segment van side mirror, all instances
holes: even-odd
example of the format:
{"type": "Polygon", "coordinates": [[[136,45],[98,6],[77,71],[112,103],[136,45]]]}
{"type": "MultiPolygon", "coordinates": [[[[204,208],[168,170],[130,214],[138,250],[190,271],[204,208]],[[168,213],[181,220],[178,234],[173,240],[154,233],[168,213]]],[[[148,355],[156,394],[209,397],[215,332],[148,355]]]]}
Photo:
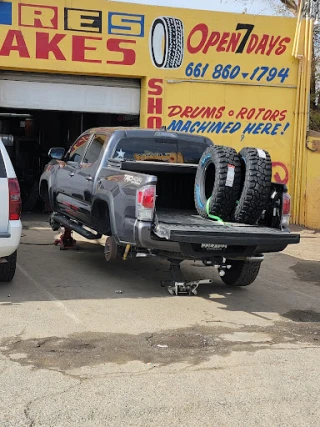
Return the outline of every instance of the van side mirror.
{"type": "Polygon", "coordinates": [[[48,156],[55,160],[60,160],[64,157],[65,151],[65,149],[61,147],[54,147],[50,149],[48,153],[48,156]]]}

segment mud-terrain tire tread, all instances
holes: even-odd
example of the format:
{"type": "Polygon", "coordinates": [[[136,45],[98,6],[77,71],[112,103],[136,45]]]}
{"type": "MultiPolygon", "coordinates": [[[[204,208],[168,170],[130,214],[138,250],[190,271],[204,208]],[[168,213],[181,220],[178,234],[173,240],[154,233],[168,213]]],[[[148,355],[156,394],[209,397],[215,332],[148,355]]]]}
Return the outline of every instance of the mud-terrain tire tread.
{"type": "Polygon", "coordinates": [[[212,162],[215,167],[215,180],[210,202],[210,214],[219,217],[226,221],[234,210],[240,194],[241,174],[241,165],[239,157],[234,148],[214,145],[206,150],[201,157],[197,171],[195,181],[194,196],[196,208],[199,214],[204,218],[208,218],[206,207],[207,199],[205,193],[205,188],[206,170],[212,162]],[[235,168],[235,174],[232,188],[226,185],[228,173],[228,168],[231,163],[235,168]]]}
{"type": "Polygon", "coordinates": [[[0,282],[11,282],[15,274],[16,269],[17,255],[17,251],[14,252],[14,253],[7,257],[7,262],[5,263],[1,263],[0,266],[0,282]]]}
{"type": "Polygon", "coordinates": [[[176,18],[165,17],[163,18],[167,25],[168,31],[168,55],[166,63],[164,64],[164,68],[177,69],[182,65],[183,59],[184,40],[183,29],[183,25],[182,21],[176,18]]]}
{"type": "Polygon", "coordinates": [[[230,270],[225,270],[225,275],[221,277],[222,281],[226,284],[230,286],[240,287],[247,286],[253,283],[256,279],[258,275],[260,270],[261,262],[249,261],[235,260],[227,261],[228,265],[230,263],[232,266],[230,270]]]}
{"type": "Polygon", "coordinates": [[[261,216],[262,212],[267,209],[270,197],[272,174],[272,164],[270,154],[263,149],[266,158],[260,157],[257,148],[245,148],[240,151],[239,155],[240,159],[244,159],[242,169],[243,178],[244,182],[238,204],[231,219],[236,222],[248,224],[252,225],[256,223],[261,216]]]}

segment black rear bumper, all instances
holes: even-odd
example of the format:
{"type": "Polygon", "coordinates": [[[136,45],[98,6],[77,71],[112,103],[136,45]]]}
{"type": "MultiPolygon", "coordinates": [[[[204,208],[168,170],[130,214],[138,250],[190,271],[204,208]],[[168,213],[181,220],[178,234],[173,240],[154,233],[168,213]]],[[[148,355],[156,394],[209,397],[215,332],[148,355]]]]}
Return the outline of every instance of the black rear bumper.
{"type": "Polygon", "coordinates": [[[281,252],[290,244],[298,243],[300,239],[300,235],[292,235],[289,233],[285,233],[281,236],[277,235],[249,235],[245,233],[235,236],[230,233],[218,236],[214,235],[189,234],[173,233],[171,236],[172,241],[179,242],[181,253],[186,257],[192,259],[201,259],[222,256],[229,259],[234,258],[248,258],[253,257],[259,254],[281,252]],[[220,244],[220,248],[216,249],[220,244]]]}

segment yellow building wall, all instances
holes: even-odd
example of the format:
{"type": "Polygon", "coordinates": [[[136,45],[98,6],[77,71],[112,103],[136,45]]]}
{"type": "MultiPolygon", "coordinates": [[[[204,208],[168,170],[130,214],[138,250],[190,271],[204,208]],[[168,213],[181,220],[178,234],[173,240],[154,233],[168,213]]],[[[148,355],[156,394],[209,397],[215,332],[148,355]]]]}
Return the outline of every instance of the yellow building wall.
{"type": "Polygon", "coordinates": [[[55,73],[77,74],[141,78],[141,126],[155,128],[165,124],[170,129],[208,136],[215,144],[229,145],[239,150],[246,145],[269,150],[273,161],[273,179],[277,182],[288,184],[291,191],[292,184],[295,111],[296,106],[299,62],[292,54],[297,20],[290,18],[268,17],[127,4],[101,0],[29,0],[25,2],[14,0],[0,3],[0,69],[55,73]]]}
{"type": "Polygon", "coordinates": [[[320,133],[309,131],[307,139],[307,144],[305,148],[306,165],[303,177],[304,181],[301,204],[302,204],[301,224],[311,228],[320,229],[320,155],[320,133]]]}

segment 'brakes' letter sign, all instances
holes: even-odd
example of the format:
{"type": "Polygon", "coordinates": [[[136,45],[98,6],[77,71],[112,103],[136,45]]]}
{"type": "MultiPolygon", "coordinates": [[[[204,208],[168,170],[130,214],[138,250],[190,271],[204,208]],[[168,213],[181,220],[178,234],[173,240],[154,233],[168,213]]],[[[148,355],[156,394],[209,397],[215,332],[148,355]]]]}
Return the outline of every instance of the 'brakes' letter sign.
{"type": "Polygon", "coordinates": [[[0,25],[12,25],[12,3],[10,2],[0,2],[0,25]]]}
{"type": "Polygon", "coordinates": [[[112,12],[108,12],[108,34],[113,35],[118,35],[132,37],[144,37],[144,25],[145,19],[144,15],[112,12]]]}
{"type": "Polygon", "coordinates": [[[97,33],[102,33],[102,11],[90,10],[81,9],[65,8],[64,11],[64,29],[70,31],[88,32],[97,33]]]}
{"type": "Polygon", "coordinates": [[[19,26],[26,27],[32,27],[45,29],[58,29],[58,7],[52,6],[37,5],[20,3],[18,5],[18,20],[19,26]]]}

